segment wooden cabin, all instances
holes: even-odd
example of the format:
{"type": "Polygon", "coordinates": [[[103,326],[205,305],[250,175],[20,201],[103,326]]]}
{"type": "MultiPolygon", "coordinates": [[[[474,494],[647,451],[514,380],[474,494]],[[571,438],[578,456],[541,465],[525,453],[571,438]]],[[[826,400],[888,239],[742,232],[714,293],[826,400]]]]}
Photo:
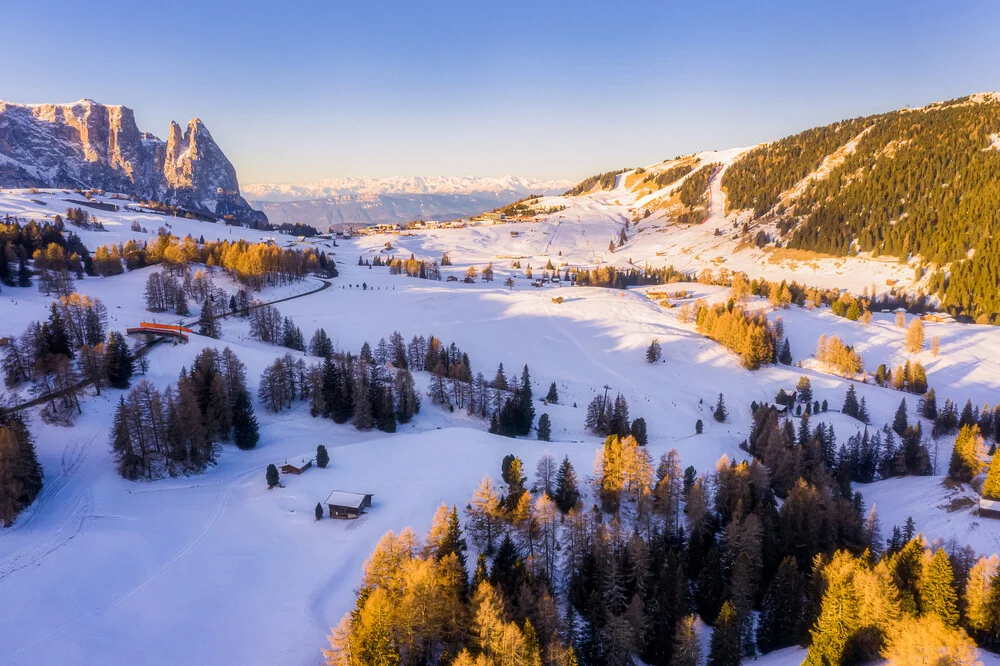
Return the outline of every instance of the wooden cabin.
{"type": "Polygon", "coordinates": [[[979,515],[985,517],[1000,519],[1000,501],[990,500],[983,498],[981,498],[979,502],[979,515]]]}
{"type": "Polygon", "coordinates": [[[357,518],[363,513],[365,509],[371,507],[373,494],[369,493],[359,493],[335,490],[330,493],[326,501],[328,508],[330,518],[352,519],[357,518]]]}
{"type": "Polygon", "coordinates": [[[313,462],[313,456],[301,456],[290,461],[286,459],[285,463],[280,466],[280,472],[287,474],[300,474],[312,466],[313,462]]]}

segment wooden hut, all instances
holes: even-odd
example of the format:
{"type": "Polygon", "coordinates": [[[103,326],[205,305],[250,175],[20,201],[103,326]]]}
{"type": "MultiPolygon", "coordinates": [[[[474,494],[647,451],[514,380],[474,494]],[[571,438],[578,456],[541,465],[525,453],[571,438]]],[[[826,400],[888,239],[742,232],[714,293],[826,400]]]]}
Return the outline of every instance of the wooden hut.
{"type": "Polygon", "coordinates": [[[285,463],[280,468],[280,472],[287,474],[300,474],[312,466],[313,462],[313,457],[309,456],[301,456],[290,461],[286,459],[285,463]]]}
{"type": "Polygon", "coordinates": [[[1000,501],[998,501],[981,498],[979,502],[979,513],[981,516],[1000,519],[1000,501]]]}
{"type": "Polygon", "coordinates": [[[370,508],[373,494],[369,493],[357,493],[338,490],[334,490],[330,494],[326,501],[330,518],[339,518],[350,519],[357,518],[363,513],[365,508],[370,508]]]}

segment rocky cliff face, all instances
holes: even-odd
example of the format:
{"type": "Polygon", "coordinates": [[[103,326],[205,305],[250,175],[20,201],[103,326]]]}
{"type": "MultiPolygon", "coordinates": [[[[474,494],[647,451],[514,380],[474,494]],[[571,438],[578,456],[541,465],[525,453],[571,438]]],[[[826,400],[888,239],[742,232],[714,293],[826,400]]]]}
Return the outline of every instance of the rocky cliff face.
{"type": "Polygon", "coordinates": [[[127,107],[104,105],[87,99],[70,104],[23,105],[0,101],[0,188],[28,187],[95,188],[128,194],[218,216],[230,216],[241,222],[259,224],[268,222],[264,213],[254,210],[241,196],[235,169],[199,119],[192,119],[185,130],[173,122],[166,142],[138,129],[132,110],[127,107]]]}

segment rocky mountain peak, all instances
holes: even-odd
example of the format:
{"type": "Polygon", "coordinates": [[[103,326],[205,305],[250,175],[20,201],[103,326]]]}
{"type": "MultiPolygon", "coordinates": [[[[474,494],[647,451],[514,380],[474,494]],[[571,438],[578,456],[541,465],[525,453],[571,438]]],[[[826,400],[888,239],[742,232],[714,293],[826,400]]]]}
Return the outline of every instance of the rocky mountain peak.
{"type": "Polygon", "coordinates": [[[266,221],[266,215],[252,209],[240,195],[235,169],[199,118],[192,118],[185,129],[172,121],[165,142],[150,133],[139,131],[132,109],[118,105],[104,105],[87,98],[68,104],[19,104],[0,101],[0,187],[31,187],[96,188],[129,194],[176,205],[198,212],[231,217],[241,221],[258,224],[266,221]]]}

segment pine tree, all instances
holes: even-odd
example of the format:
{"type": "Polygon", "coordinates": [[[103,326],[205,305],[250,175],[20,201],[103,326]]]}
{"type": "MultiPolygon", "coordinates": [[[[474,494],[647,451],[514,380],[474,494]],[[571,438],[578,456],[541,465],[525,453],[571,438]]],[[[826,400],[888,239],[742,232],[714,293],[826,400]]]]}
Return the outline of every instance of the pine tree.
{"type": "Polygon", "coordinates": [[[903,436],[908,425],[906,400],[903,398],[895,414],[893,422],[892,428],[898,435],[903,436]]]}
{"type": "Polygon", "coordinates": [[[18,513],[31,504],[37,496],[43,485],[42,469],[37,459],[33,440],[24,422],[16,415],[12,415],[0,422],[0,526],[8,526],[12,525],[18,513]]]}
{"type": "Polygon", "coordinates": [[[330,459],[327,449],[324,445],[320,444],[317,449],[316,461],[319,468],[325,468],[328,466],[330,459]]]}
{"type": "Polygon", "coordinates": [[[644,418],[640,417],[633,421],[630,427],[631,436],[634,437],[639,446],[646,446],[648,442],[648,437],[647,426],[644,418]]]}
{"type": "Polygon", "coordinates": [[[315,514],[315,518],[317,521],[321,520],[324,516],[324,511],[321,503],[317,502],[314,512],[315,514]]]}
{"type": "Polygon", "coordinates": [[[518,435],[523,436],[529,434],[534,420],[534,408],[532,404],[532,393],[529,370],[527,365],[525,365],[522,372],[521,385],[519,391],[515,393],[518,399],[517,404],[517,426],[516,431],[518,435]]]}
{"type": "Polygon", "coordinates": [[[133,355],[124,337],[117,331],[112,331],[109,335],[107,344],[105,346],[105,366],[109,385],[115,388],[123,389],[129,387],[129,381],[133,373],[133,355]]]}
{"type": "MultiPolygon", "coordinates": [[[[715,623],[722,607],[724,602],[725,584],[725,576],[721,556],[718,548],[713,544],[708,550],[703,562],[699,562],[701,569],[696,579],[694,597],[695,605],[700,615],[706,622],[715,623]]],[[[698,542],[692,541],[689,546],[698,542]]],[[[690,562],[694,562],[694,558],[690,558],[690,562]]],[[[738,637],[739,632],[737,628],[736,632],[738,637]]]]}
{"type": "Polygon", "coordinates": [[[562,513],[568,513],[579,501],[581,496],[577,485],[577,481],[575,471],[568,457],[569,456],[565,456],[558,470],[556,477],[556,486],[554,496],[554,500],[557,506],[562,513]]]}
{"type": "Polygon", "coordinates": [[[547,413],[542,413],[538,420],[537,431],[537,439],[541,441],[551,441],[551,425],[549,417],[547,413]]]}
{"type": "Polygon", "coordinates": [[[248,450],[254,448],[259,441],[259,427],[248,392],[244,390],[238,392],[234,401],[232,418],[234,443],[241,449],[248,450]]]}
{"type": "Polygon", "coordinates": [[[548,392],[545,398],[545,401],[550,404],[557,404],[559,399],[556,384],[555,382],[551,382],[548,392]]]}
{"type": "Polygon", "coordinates": [[[971,425],[976,422],[976,419],[973,412],[973,407],[970,399],[968,399],[962,410],[958,423],[959,427],[971,425]]]}
{"type": "Polygon", "coordinates": [[[924,397],[921,407],[921,412],[924,417],[933,420],[937,419],[938,415],[935,392],[933,388],[930,388],[924,397]]]}
{"type": "Polygon", "coordinates": [[[206,298],[202,308],[199,326],[199,334],[211,338],[218,339],[221,334],[211,298],[206,298]]]}
{"type": "Polygon", "coordinates": [[[794,558],[786,557],[781,563],[775,576],[768,587],[763,599],[757,627],[757,643],[763,653],[797,644],[803,637],[803,631],[806,620],[804,610],[805,594],[805,583],[794,558]]]}
{"type": "Polygon", "coordinates": [[[735,605],[730,601],[726,601],[723,605],[716,619],[711,639],[707,666],[739,666],[741,654],[740,645],[740,628],[735,605]]]}
{"type": "Polygon", "coordinates": [[[786,337],[783,343],[780,351],[778,357],[779,362],[784,365],[791,365],[793,360],[790,349],[790,344],[788,338],[786,337]]]}
{"type": "Polygon", "coordinates": [[[725,405],[723,395],[721,392],[718,398],[717,404],[713,412],[713,416],[716,421],[721,423],[725,421],[728,415],[728,412],[725,405]]]}
{"type": "Polygon", "coordinates": [[[279,484],[280,480],[279,473],[276,466],[272,463],[267,465],[266,474],[266,481],[269,489],[279,484]]]}
{"type": "Polygon", "coordinates": [[[662,357],[662,350],[660,344],[656,338],[654,338],[647,349],[645,355],[647,363],[657,363],[662,357]]]}
{"type": "Polygon", "coordinates": [[[851,384],[848,389],[841,412],[858,419],[859,413],[859,406],[853,383],[851,384]]]}
{"type": "Polygon", "coordinates": [[[333,347],[332,342],[326,332],[323,328],[318,328],[310,340],[309,349],[309,353],[314,356],[325,358],[331,357],[333,353],[333,347]]]}
{"type": "Polygon", "coordinates": [[[695,426],[696,430],[696,434],[702,434],[703,432],[703,422],[700,418],[696,422],[695,426]]]}
{"type": "Polygon", "coordinates": [[[508,384],[502,363],[500,363],[497,370],[495,377],[492,384],[493,388],[503,391],[508,390],[508,384]]]}
{"type": "Polygon", "coordinates": [[[420,406],[420,400],[416,390],[411,372],[408,369],[404,368],[397,371],[395,385],[396,410],[395,415],[399,423],[409,423],[415,415],[419,412],[420,406]]]}

